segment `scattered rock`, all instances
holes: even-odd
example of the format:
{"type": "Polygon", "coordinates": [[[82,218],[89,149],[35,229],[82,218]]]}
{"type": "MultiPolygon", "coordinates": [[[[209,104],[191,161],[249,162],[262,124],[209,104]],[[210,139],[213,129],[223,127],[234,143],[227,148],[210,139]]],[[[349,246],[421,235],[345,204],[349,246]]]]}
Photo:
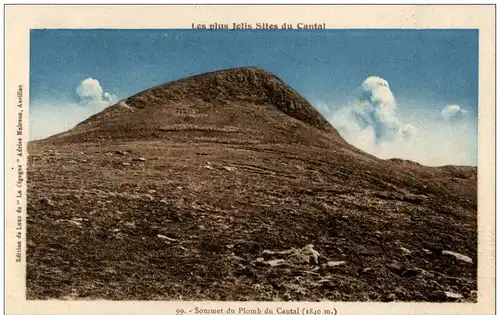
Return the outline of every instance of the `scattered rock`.
{"type": "Polygon", "coordinates": [[[69,164],[77,164],[77,161],[73,160],[68,161],[69,164]]]}
{"type": "Polygon", "coordinates": [[[396,294],[392,293],[388,294],[387,296],[385,296],[384,300],[388,302],[393,301],[395,301],[397,298],[396,294]]]}
{"type": "Polygon", "coordinates": [[[264,261],[263,263],[272,267],[274,267],[286,264],[286,261],[283,259],[274,259],[276,260],[264,261]]]}
{"type": "Polygon", "coordinates": [[[286,301],[290,301],[292,298],[289,292],[285,292],[282,296],[283,300],[286,301]]]}
{"type": "Polygon", "coordinates": [[[177,241],[177,239],[174,239],[161,234],[158,234],[157,237],[161,239],[163,239],[169,241],[177,241]]]}
{"type": "Polygon", "coordinates": [[[455,301],[463,298],[464,297],[460,294],[448,291],[436,291],[432,293],[432,298],[439,301],[455,301]]]}
{"type": "Polygon", "coordinates": [[[233,244],[229,244],[225,246],[227,247],[226,248],[230,249],[234,248],[234,245],[233,244]]]}
{"type": "Polygon", "coordinates": [[[346,264],[346,261],[329,261],[326,263],[326,267],[331,268],[335,268],[346,264]]]}
{"type": "Polygon", "coordinates": [[[424,248],[423,251],[424,253],[429,255],[432,254],[432,251],[429,250],[424,248]]]}
{"type": "Polygon", "coordinates": [[[123,162],[122,165],[125,166],[130,166],[131,164],[127,162],[123,162]]]}
{"type": "Polygon", "coordinates": [[[116,233],[120,231],[120,229],[116,228],[117,229],[113,229],[112,232],[116,233]]]}
{"type": "Polygon", "coordinates": [[[468,263],[473,263],[473,259],[467,256],[456,252],[445,250],[443,250],[442,253],[444,255],[449,255],[453,256],[457,259],[468,263]]]}
{"type": "Polygon", "coordinates": [[[404,288],[400,287],[396,287],[394,290],[394,294],[396,294],[396,296],[400,297],[404,297],[408,295],[408,293],[404,288]]]}
{"type": "Polygon", "coordinates": [[[404,247],[402,247],[400,248],[403,253],[403,255],[411,255],[411,251],[404,247]]]}
{"type": "Polygon", "coordinates": [[[268,250],[266,249],[260,254],[265,256],[266,255],[273,256],[277,255],[279,256],[291,254],[295,249],[286,250],[282,251],[274,251],[268,250]]]}
{"type": "Polygon", "coordinates": [[[383,234],[379,231],[375,231],[374,233],[375,237],[380,238],[384,237],[383,236],[383,234]]]}
{"type": "Polygon", "coordinates": [[[273,256],[277,257],[284,258],[291,263],[298,264],[307,264],[311,263],[318,264],[318,260],[320,256],[319,252],[314,249],[312,244],[308,244],[302,248],[298,249],[293,248],[288,250],[278,251],[264,250],[260,255],[267,256],[273,256]]]}
{"type": "Polygon", "coordinates": [[[318,252],[314,249],[314,245],[310,244],[309,244],[299,250],[296,254],[297,257],[304,262],[310,263],[312,261],[316,264],[318,264],[318,260],[320,256],[319,252],[318,252]]]}
{"type": "Polygon", "coordinates": [[[264,258],[263,257],[259,257],[254,260],[257,262],[264,262],[264,258]]]}
{"type": "Polygon", "coordinates": [[[241,257],[236,255],[233,253],[231,253],[231,257],[229,257],[237,261],[245,261],[245,259],[241,257]]]}
{"type": "Polygon", "coordinates": [[[125,221],[124,226],[130,228],[134,228],[136,227],[134,223],[132,222],[126,222],[125,221]]]}
{"type": "Polygon", "coordinates": [[[388,266],[390,270],[394,273],[399,274],[403,271],[403,267],[396,261],[392,261],[390,265],[388,266]]]}
{"type": "Polygon", "coordinates": [[[370,267],[365,267],[367,268],[363,268],[361,271],[361,273],[366,274],[372,274],[374,273],[374,269],[370,267]]]}
{"type": "Polygon", "coordinates": [[[156,193],[156,190],[148,190],[149,195],[150,194],[152,194],[156,193]]]}
{"type": "Polygon", "coordinates": [[[115,153],[121,155],[125,155],[128,153],[126,152],[117,150],[115,153]]]}
{"type": "Polygon", "coordinates": [[[237,169],[235,167],[223,166],[224,169],[228,171],[234,171],[237,169]]]}
{"type": "Polygon", "coordinates": [[[133,161],[138,161],[143,162],[147,160],[143,157],[137,157],[139,158],[134,158],[133,161]]]}
{"type": "Polygon", "coordinates": [[[470,297],[474,299],[477,299],[477,290],[471,290],[470,293],[470,297]]]}
{"type": "Polygon", "coordinates": [[[75,220],[67,220],[67,222],[68,222],[79,227],[81,227],[82,223],[75,220]]]}
{"type": "Polygon", "coordinates": [[[206,162],[206,165],[203,166],[204,168],[213,170],[213,168],[210,162],[206,162]]]}

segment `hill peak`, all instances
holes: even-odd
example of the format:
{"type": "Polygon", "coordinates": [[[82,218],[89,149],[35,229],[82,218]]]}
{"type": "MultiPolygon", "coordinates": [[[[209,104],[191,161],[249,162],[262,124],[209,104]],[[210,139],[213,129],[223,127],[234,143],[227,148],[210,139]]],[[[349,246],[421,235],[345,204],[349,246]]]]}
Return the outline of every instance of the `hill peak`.
{"type": "Polygon", "coordinates": [[[127,98],[82,122],[70,131],[51,137],[60,141],[91,141],[100,139],[131,140],[136,139],[181,138],[184,142],[208,137],[238,141],[250,141],[271,143],[284,142],[291,143],[297,141],[307,145],[330,145],[332,139],[337,143],[346,143],[330,124],[307,100],[272,73],[257,67],[243,67],[205,73],[173,81],[146,90],[127,98]]]}
{"type": "Polygon", "coordinates": [[[307,100],[272,73],[257,67],[243,67],[222,70],[200,74],[171,82],[145,91],[128,98],[125,102],[132,107],[141,108],[150,104],[151,99],[147,97],[149,93],[158,94],[162,93],[164,98],[175,101],[200,101],[214,103],[224,103],[241,102],[259,104],[268,104],[273,105],[279,110],[294,118],[309,124],[321,130],[329,132],[334,129],[325,118],[321,116],[307,100]]]}

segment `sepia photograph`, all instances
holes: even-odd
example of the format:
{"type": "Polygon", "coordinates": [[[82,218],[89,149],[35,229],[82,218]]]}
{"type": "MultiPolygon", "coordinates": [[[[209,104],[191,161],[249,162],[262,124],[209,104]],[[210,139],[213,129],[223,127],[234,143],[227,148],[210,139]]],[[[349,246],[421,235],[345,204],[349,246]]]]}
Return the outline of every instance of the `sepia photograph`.
{"type": "Polygon", "coordinates": [[[355,28],[328,26],[328,21],[309,19],[254,20],[187,20],[184,27],[31,27],[27,30],[29,82],[14,85],[20,109],[18,119],[18,162],[25,157],[26,169],[15,172],[18,185],[25,184],[26,191],[16,196],[19,214],[25,211],[25,223],[18,214],[18,236],[17,262],[25,261],[25,300],[38,301],[185,301],[280,302],[275,308],[217,307],[200,304],[188,309],[176,309],[175,314],[312,314],[338,314],[333,307],[314,312],[287,302],[376,302],[386,304],[401,302],[456,304],[478,303],[479,235],[479,184],[478,177],[480,125],[480,29],[470,27],[426,28],[415,27],[355,28]]]}

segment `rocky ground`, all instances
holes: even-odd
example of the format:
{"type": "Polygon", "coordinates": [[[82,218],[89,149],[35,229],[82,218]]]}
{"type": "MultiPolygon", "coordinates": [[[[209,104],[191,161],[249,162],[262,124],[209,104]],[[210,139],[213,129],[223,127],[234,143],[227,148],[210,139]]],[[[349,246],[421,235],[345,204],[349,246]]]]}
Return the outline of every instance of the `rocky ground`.
{"type": "Polygon", "coordinates": [[[477,279],[477,168],[456,166],[428,167],[404,160],[380,160],[351,147],[299,96],[261,70],[250,69],[181,81],[139,94],[94,117],[67,133],[29,144],[28,180],[27,295],[29,299],[192,300],[423,301],[476,301],[477,279]],[[226,81],[239,82],[239,91],[226,81]]]}

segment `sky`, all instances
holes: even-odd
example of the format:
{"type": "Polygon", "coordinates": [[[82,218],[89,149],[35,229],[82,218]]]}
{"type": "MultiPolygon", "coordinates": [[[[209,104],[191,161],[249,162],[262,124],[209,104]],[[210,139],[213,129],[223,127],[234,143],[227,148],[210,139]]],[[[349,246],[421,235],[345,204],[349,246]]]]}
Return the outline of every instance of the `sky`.
{"type": "Polygon", "coordinates": [[[444,165],[448,164],[477,165],[478,89],[478,30],[311,30],[108,30],[31,30],[30,43],[30,140],[40,139],[69,129],[85,119],[122,99],[148,88],[181,78],[206,72],[236,67],[256,66],[272,72],[303,96],[326,117],[348,142],[365,151],[381,158],[404,158],[428,165],[444,165]]]}

